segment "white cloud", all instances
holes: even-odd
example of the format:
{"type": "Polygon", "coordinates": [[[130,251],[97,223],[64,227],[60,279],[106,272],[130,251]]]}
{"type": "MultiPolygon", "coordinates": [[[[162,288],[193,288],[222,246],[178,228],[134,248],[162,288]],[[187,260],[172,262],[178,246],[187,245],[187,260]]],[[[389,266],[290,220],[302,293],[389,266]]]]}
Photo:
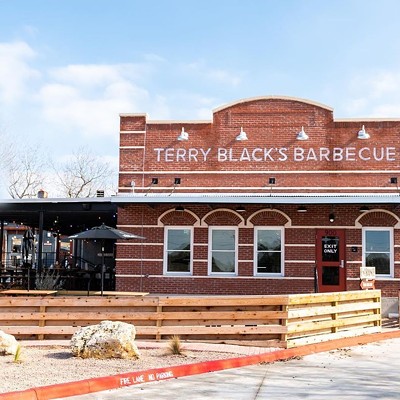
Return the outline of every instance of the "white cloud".
{"type": "Polygon", "coordinates": [[[360,74],[351,81],[349,86],[350,92],[349,99],[346,103],[346,113],[352,116],[359,115],[357,116],[383,118],[396,118],[400,117],[400,73],[397,71],[382,70],[380,71],[374,71],[360,74]]]}
{"type": "MultiPolygon", "coordinates": [[[[147,113],[150,119],[211,119],[212,115],[211,110],[222,102],[218,99],[201,95],[205,84],[238,85],[241,77],[227,70],[209,68],[204,61],[183,65],[174,64],[155,54],[145,54],[140,62],[108,64],[72,64],[55,68],[43,67],[40,72],[31,66],[37,57],[36,53],[26,42],[0,43],[0,101],[16,105],[14,114],[21,134],[26,134],[26,121],[29,121],[29,135],[44,142],[50,146],[59,147],[61,143],[84,144],[89,138],[98,137],[118,139],[119,113],[147,113]],[[187,90],[187,80],[198,83],[198,89],[187,90]]],[[[103,146],[108,140],[92,141],[93,145],[103,146]]],[[[102,154],[109,153],[108,149],[103,149],[102,154]]]]}
{"type": "Polygon", "coordinates": [[[33,79],[40,77],[40,73],[29,66],[29,61],[35,58],[36,54],[30,46],[23,42],[15,42],[13,43],[0,43],[0,101],[6,104],[13,104],[26,95],[28,88],[29,82],[33,79]]]}
{"type": "Polygon", "coordinates": [[[398,101],[395,103],[378,105],[373,108],[372,115],[378,118],[400,118],[400,100],[396,100],[398,101]]]}
{"type": "Polygon", "coordinates": [[[37,97],[42,107],[43,115],[49,123],[57,123],[65,129],[76,130],[85,135],[102,136],[107,135],[116,136],[118,124],[118,114],[124,112],[131,112],[140,108],[140,104],[149,102],[149,93],[124,77],[122,70],[126,70],[126,66],[114,65],[101,66],[87,65],[76,65],[51,71],[51,76],[54,82],[43,85],[37,97]]]}
{"type": "MultiPolygon", "coordinates": [[[[144,68],[142,64],[118,64],[114,65],[73,65],[63,68],[58,68],[51,71],[50,75],[52,82],[44,85],[37,95],[42,108],[43,115],[49,123],[57,124],[65,130],[77,130],[85,135],[92,136],[104,136],[109,135],[115,137],[118,130],[118,113],[140,112],[147,113],[150,119],[211,119],[211,109],[217,104],[215,99],[179,90],[171,91],[167,97],[157,93],[152,93],[137,82],[142,82],[142,77],[148,78],[149,74],[154,73],[156,67],[150,64],[148,70],[141,72],[144,68]],[[171,115],[171,104],[175,104],[178,110],[171,115]]],[[[164,66],[167,70],[169,66],[164,66]]]]}
{"type": "Polygon", "coordinates": [[[206,72],[206,75],[209,79],[220,83],[227,84],[234,86],[238,86],[241,82],[241,78],[240,77],[233,74],[228,71],[219,69],[214,69],[206,72]]]}
{"type": "Polygon", "coordinates": [[[208,67],[204,61],[198,61],[191,63],[185,64],[181,66],[182,70],[203,80],[221,84],[233,86],[237,86],[241,83],[242,79],[238,74],[222,69],[216,69],[208,67]]]}
{"type": "Polygon", "coordinates": [[[56,81],[84,87],[93,87],[105,85],[118,81],[126,79],[132,81],[146,77],[151,70],[151,64],[125,64],[103,65],[88,64],[82,65],[71,65],[60,68],[56,68],[50,71],[50,77],[56,81]]]}

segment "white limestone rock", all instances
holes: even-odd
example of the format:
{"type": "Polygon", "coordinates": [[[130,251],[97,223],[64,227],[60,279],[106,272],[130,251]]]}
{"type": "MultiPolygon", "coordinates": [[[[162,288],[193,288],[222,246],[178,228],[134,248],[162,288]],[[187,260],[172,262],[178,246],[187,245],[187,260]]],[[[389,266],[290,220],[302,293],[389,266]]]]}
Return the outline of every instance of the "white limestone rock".
{"type": "Polygon", "coordinates": [[[96,358],[100,359],[115,358],[121,358],[125,359],[130,358],[139,358],[140,354],[138,349],[134,342],[136,334],[136,330],[134,325],[117,321],[103,321],[99,324],[80,328],[72,337],[70,344],[71,350],[74,356],[85,358],[96,358]]]}
{"type": "Polygon", "coordinates": [[[0,354],[5,355],[15,355],[19,346],[17,341],[14,336],[6,333],[0,330],[0,354]]]}

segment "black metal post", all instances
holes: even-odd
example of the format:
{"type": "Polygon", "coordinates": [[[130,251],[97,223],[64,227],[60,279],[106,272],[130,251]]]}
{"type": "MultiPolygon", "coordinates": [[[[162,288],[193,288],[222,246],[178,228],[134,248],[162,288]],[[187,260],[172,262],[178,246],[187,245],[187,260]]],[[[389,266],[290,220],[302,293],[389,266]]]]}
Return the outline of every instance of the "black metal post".
{"type": "Polygon", "coordinates": [[[41,274],[43,265],[42,255],[43,249],[43,233],[44,215],[44,211],[40,209],[39,214],[39,230],[38,247],[38,251],[37,270],[37,274],[41,274]]]}
{"type": "Polygon", "coordinates": [[[101,243],[102,258],[101,271],[101,296],[103,296],[104,286],[104,272],[105,267],[104,262],[104,238],[101,243]]]}

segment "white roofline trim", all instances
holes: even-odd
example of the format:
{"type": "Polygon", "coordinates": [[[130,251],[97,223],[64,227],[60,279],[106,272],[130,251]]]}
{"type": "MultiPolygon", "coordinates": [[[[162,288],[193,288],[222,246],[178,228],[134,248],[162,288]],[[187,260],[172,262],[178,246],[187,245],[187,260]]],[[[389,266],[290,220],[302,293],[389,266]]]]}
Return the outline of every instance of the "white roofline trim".
{"type": "Polygon", "coordinates": [[[386,203],[393,204],[400,204],[400,194],[378,194],[374,193],[354,194],[323,193],[319,194],[312,193],[306,194],[247,194],[227,194],[187,193],[185,194],[149,194],[145,196],[142,194],[119,195],[111,199],[112,203],[168,203],[173,204],[180,203],[184,204],[193,203],[203,203],[248,204],[325,204],[382,204],[386,203]]]}
{"type": "Polygon", "coordinates": [[[147,118],[148,114],[146,113],[120,113],[119,116],[122,117],[143,117],[143,116],[147,118]]]}
{"type": "Polygon", "coordinates": [[[151,121],[147,121],[147,125],[158,124],[172,124],[170,125],[177,124],[210,124],[213,122],[210,120],[149,120],[151,121]]]}
{"type": "Polygon", "coordinates": [[[359,122],[400,122],[400,119],[396,118],[377,118],[371,117],[369,118],[347,118],[335,119],[334,122],[359,122]]]}

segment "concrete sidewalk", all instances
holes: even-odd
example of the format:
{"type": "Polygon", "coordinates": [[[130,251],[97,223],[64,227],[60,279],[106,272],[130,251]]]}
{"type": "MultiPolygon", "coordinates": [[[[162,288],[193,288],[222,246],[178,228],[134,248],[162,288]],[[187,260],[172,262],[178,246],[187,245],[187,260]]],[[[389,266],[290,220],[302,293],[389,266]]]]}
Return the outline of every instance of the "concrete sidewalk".
{"type": "Polygon", "coordinates": [[[209,399],[243,400],[299,399],[400,399],[400,337],[353,347],[349,347],[278,362],[261,364],[209,373],[172,379],[90,394],[65,398],[76,400],[102,400],[139,398],[143,400],[166,399],[198,400],[209,399]]]}

